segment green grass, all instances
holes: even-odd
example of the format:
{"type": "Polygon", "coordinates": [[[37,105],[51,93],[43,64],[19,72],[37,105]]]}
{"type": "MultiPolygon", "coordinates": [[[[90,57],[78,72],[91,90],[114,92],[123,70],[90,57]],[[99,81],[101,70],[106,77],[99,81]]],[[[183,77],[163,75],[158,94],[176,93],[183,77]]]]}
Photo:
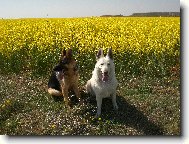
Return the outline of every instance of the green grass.
{"type": "Polygon", "coordinates": [[[14,74],[6,75],[0,74],[0,134],[5,135],[181,135],[180,100],[180,79],[177,75],[173,75],[170,77],[159,78],[139,77],[130,77],[120,82],[117,92],[117,102],[119,107],[119,111],[115,113],[110,99],[103,99],[101,119],[95,120],[94,116],[96,112],[96,103],[95,99],[91,98],[81,90],[85,82],[82,78],[80,81],[81,94],[85,102],[83,106],[78,105],[77,99],[72,96],[73,107],[70,109],[65,108],[64,101],[55,102],[51,96],[47,92],[47,86],[48,78],[40,77],[36,78],[28,74],[20,74],[18,75],[14,74]]]}

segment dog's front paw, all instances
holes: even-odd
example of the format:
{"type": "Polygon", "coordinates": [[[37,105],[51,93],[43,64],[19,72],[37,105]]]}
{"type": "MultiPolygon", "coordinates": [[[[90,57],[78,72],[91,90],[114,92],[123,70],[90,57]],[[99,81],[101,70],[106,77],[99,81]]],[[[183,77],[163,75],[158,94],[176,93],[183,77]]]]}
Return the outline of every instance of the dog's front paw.
{"type": "Polygon", "coordinates": [[[95,116],[95,118],[99,118],[101,116],[101,112],[98,111],[95,116]]]}
{"type": "Polygon", "coordinates": [[[65,99],[64,98],[65,106],[68,108],[72,107],[71,106],[71,102],[69,100],[65,99]]]}
{"type": "Polygon", "coordinates": [[[117,111],[118,111],[118,108],[120,108],[116,105],[118,104],[114,105],[114,110],[117,111]]]}
{"type": "Polygon", "coordinates": [[[97,119],[101,116],[97,113],[96,112],[95,119],[97,119]]]}

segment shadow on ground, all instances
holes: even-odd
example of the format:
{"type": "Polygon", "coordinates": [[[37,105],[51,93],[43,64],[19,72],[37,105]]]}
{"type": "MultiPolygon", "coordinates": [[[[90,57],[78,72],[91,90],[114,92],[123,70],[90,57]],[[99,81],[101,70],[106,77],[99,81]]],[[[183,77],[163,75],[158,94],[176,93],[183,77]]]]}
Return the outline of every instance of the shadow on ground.
{"type": "MultiPolygon", "coordinates": [[[[113,107],[112,102],[110,98],[104,98],[102,104],[102,113],[101,117],[103,121],[109,120],[113,120],[115,124],[116,123],[119,124],[124,125],[127,127],[131,127],[135,129],[139,132],[143,133],[143,135],[163,135],[163,130],[161,127],[154,123],[149,120],[148,119],[143,113],[134,106],[128,103],[124,97],[120,95],[118,95],[117,98],[117,103],[119,107],[118,113],[113,110],[113,107]]],[[[95,98],[90,98],[85,94],[83,93],[82,95],[86,97],[87,97],[86,102],[93,105],[96,108],[96,103],[95,98]]],[[[92,109],[88,109],[91,115],[95,115],[96,111],[96,109],[95,108],[95,113],[93,109],[93,112],[92,109]]]]}

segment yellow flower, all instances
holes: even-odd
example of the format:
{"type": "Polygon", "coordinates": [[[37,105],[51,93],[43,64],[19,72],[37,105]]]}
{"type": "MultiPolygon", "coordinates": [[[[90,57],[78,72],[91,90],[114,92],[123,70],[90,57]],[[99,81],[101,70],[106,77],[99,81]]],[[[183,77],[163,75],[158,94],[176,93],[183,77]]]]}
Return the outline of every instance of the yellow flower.
{"type": "Polygon", "coordinates": [[[53,124],[51,127],[52,127],[53,129],[57,126],[53,124]]]}

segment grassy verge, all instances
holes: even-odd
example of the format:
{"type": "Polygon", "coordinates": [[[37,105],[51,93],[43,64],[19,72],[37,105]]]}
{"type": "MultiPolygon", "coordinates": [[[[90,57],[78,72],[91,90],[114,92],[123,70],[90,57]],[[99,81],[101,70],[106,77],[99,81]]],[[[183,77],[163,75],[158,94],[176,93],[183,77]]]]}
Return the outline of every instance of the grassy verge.
{"type": "MultiPolygon", "coordinates": [[[[85,101],[85,105],[83,106],[78,105],[75,97],[71,97],[74,106],[70,109],[66,109],[63,101],[55,102],[51,96],[46,92],[48,79],[43,77],[35,78],[22,74],[18,75],[13,74],[9,75],[0,75],[0,134],[13,135],[181,135],[180,114],[180,81],[179,77],[175,76],[160,78],[138,77],[126,79],[120,82],[117,92],[117,99],[119,110],[116,114],[113,110],[112,104],[110,99],[103,99],[102,116],[100,120],[94,120],[93,117],[96,112],[96,103],[95,99],[92,99],[81,90],[81,94],[85,101]]],[[[84,81],[80,81],[81,85],[85,83],[84,81]]]]}

